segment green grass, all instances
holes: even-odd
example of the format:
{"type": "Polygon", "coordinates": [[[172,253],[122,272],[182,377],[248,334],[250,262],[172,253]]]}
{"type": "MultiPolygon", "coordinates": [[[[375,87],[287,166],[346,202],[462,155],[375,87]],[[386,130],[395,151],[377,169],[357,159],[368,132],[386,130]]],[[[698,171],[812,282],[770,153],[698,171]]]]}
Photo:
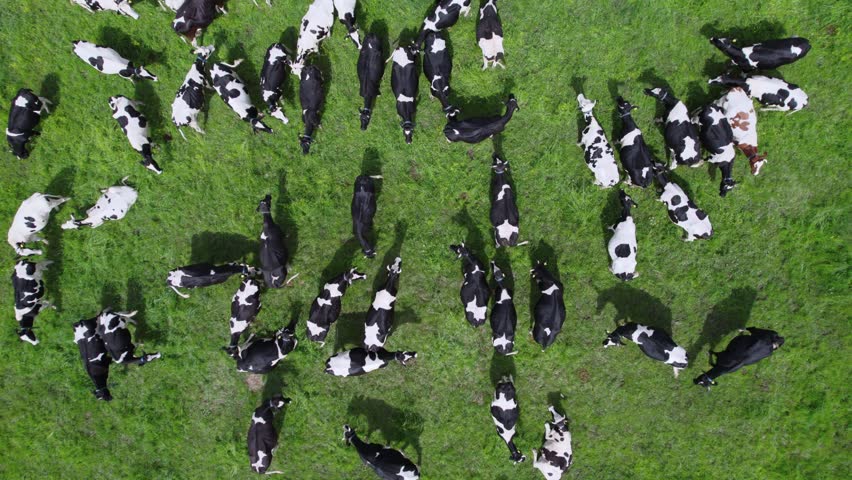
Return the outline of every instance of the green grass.
{"type": "MultiPolygon", "coordinates": [[[[26,86],[55,101],[28,161],[1,154],[0,217],[4,230],[21,201],[35,191],[73,196],[50,221],[46,257],[56,262],[47,276],[48,296],[60,305],[36,321],[42,343],[35,349],[14,338],[10,282],[0,282],[0,297],[7,300],[0,343],[0,478],[251,478],[244,442],[252,409],[281,385],[294,402],[286,408],[274,468],[303,479],[374,479],[341,439],[347,421],[374,442],[389,442],[420,463],[424,479],[541,479],[528,462],[514,467],[491,422],[488,406],[495,376],[513,369],[522,412],[516,443],[527,454],[540,444],[548,402],[560,391],[574,437],[575,464],[566,478],[606,479],[637,478],[831,479],[849,477],[849,263],[850,25],[849,3],[800,1],[506,1],[501,4],[508,69],[482,72],[472,15],[451,29],[454,96],[467,112],[496,113],[510,91],[522,105],[499,144],[512,166],[521,216],[521,236],[532,245],[494,253],[488,220],[491,141],[472,146],[444,142],[442,111],[422,78],[414,144],[404,145],[387,72],[369,131],[358,129],[357,54],[338,23],[319,60],[330,79],[323,126],[309,156],[300,155],[297,137],[300,127],[296,77],[289,82],[285,112],[294,121],[287,127],[270,118],[275,135],[254,135],[218,97],[211,97],[204,138],[188,130],[185,143],[170,123],[170,103],[194,56],[170,30],[170,17],[151,0],[136,2],[139,21],[104,13],[92,15],[66,1],[0,0],[0,117],[18,88],[26,86]],[[640,279],[623,286],[609,273],[604,228],[617,218],[615,192],[597,189],[577,147],[576,84],[598,102],[597,115],[612,140],[615,91],[642,107],[634,114],[654,152],[664,152],[653,100],[640,92],[654,77],[664,78],[692,109],[720,94],[704,82],[725,60],[705,39],[714,32],[732,32],[744,40],[795,34],[811,39],[813,51],[780,73],[809,92],[811,105],[797,115],[761,114],[759,141],[771,160],[759,177],[751,177],[741,155],[734,170],[739,186],[724,200],[717,195],[719,179],[705,169],[676,169],[676,179],[711,216],[716,235],[707,242],[684,243],[652,190],[636,191],[640,279]],[[265,292],[256,331],[269,332],[298,317],[301,344],[266,380],[265,392],[251,392],[221,347],[226,342],[229,301],[238,280],[179,298],[163,285],[167,270],[199,260],[246,255],[253,262],[261,223],[255,204],[268,192],[274,195],[276,219],[287,228],[294,272],[302,273],[291,289],[265,292]],[[457,297],[461,270],[446,245],[466,238],[487,259],[496,258],[514,271],[519,322],[518,355],[511,361],[493,360],[488,326],[474,331],[465,323],[457,297]],[[404,258],[397,311],[399,324],[387,346],[420,351],[421,357],[408,369],[395,365],[362,378],[339,379],[322,373],[323,363],[339,342],[354,343],[385,255],[397,247],[404,258]],[[92,316],[106,304],[140,310],[137,338],[165,358],[144,368],[113,366],[110,381],[114,402],[96,403],[72,339],[71,322],[92,316]],[[723,348],[739,324],[776,328],[788,341],[772,358],[722,379],[710,394],[690,382],[705,368],[708,348],[723,348]],[[565,283],[568,320],[556,344],[544,353],[528,337],[531,261],[548,256],[565,283]],[[636,347],[601,349],[604,332],[620,318],[666,325],[692,355],[693,365],[675,381],[669,368],[645,359],[636,347]],[[324,278],[352,264],[371,276],[348,291],[343,316],[323,348],[304,340],[304,318],[324,278]],[[349,209],[352,182],[363,164],[380,166],[384,176],[376,221],[379,257],[364,260],[351,239],[349,209]],[[107,98],[118,93],[145,101],[164,175],[145,172],[110,115],[107,98]],[[127,175],[141,194],[127,218],[94,230],[58,231],[58,223],[92,205],[101,189],[127,175]],[[73,56],[69,44],[78,38],[112,45],[159,76],[159,84],[103,76],[73,56]]],[[[265,48],[298,23],[309,2],[276,0],[272,9],[232,0],[228,16],[217,19],[203,38],[217,45],[216,60],[248,59],[238,69],[254,97],[265,48]]],[[[391,39],[418,26],[429,3],[363,0],[358,24],[387,31],[391,39]]],[[[1,250],[6,273],[12,271],[13,251],[1,250]]]]}

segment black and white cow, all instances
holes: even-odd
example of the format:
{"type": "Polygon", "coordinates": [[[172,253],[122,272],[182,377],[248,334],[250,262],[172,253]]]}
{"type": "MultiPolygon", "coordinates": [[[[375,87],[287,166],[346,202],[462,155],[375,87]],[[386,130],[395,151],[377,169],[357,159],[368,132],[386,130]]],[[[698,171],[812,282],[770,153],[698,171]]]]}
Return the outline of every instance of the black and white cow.
{"type": "Polygon", "coordinates": [[[452,61],[446,41],[440,32],[427,32],[425,39],[423,67],[424,74],[430,83],[430,92],[433,97],[437,97],[447,118],[455,118],[460,110],[449,103],[450,83],[452,68],[452,61]]]}
{"type": "Polygon", "coordinates": [[[286,279],[288,267],[289,254],[284,241],[284,235],[281,229],[274,221],[271,214],[271,195],[267,194],[259,204],[257,211],[263,215],[263,226],[260,238],[260,255],[261,271],[268,288],[281,288],[287,285],[286,279]]]}
{"type": "Polygon", "coordinates": [[[553,406],[549,406],[548,410],[552,416],[552,422],[546,422],[543,443],[540,451],[533,450],[533,466],[542,473],[547,480],[559,480],[562,476],[571,466],[573,462],[572,439],[568,426],[566,417],[557,412],[553,406]]]}
{"type": "Polygon", "coordinates": [[[691,122],[686,105],[681,101],[666,87],[658,87],[650,89],[645,89],[644,93],[655,98],[665,106],[666,112],[664,131],[664,137],[666,145],[672,159],[671,168],[675,168],[679,165],[684,165],[696,168],[702,164],[698,131],[695,125],[691,122]]]}
{"type": "Polygon", "coordinates": [[[255,132],[260,131],[272,134],[272,129],[261,121],[262,116],[256,107],[251,103],[251,99],[247,91],[245,84],[234,69],[242,63],[243,59],[237,59],[231,64],[220,62],[214,63],[210,73],[213,85],[222,99],[243,120],[249,123],[255,132]]]}
{"type": "Polygon", "coordinates": [[[355,44],[357,48],[361,48],[359,36],[356,24],[355,14],[356,0],[335,0],[333,1],[337,16],[340,22],[346,27],[348,35],[355,44]]]}
{"type": "Polygon", "coordinates": [[[391,80],[392,90],[396,100],[397,111],[402,121],[401,123],[406,143],[410,144],[412,140],[417,97],[419,76],[416,62],[418,51],[417,46],[413,44],[408,46],[398,47],[391,56],[393,62],[391,74],[391,80]]]}
{"type": "Polygon", "coordinates": [[[724,197],[736,184],[732,175],[733,164],[736,153],[734,147],[735,143],[731,126],[724,112],[720,107],[711,104],[703,107],[691,121],[700,127],[699,136],[702,144],[707,154],[706,161],[719,166],[722,174],[722,179],[720,185],[720,196],[724,197]]]}
{"type": "Polygon", "coordinates": [[[620,148],[619,152],[622,166],[628,175],[626,181],[628,185],[634,185],[645,188],[653,182],[652,158],[641,132],[631,115],[633,109],[637,108],[621,97],[617,97],[617,109],[622,121],[622,129],[619,144],[620,148]]]}
{"type": "Polygon", "coordinates": [[[808,95],[795,84],[788,83],[781,79],[757,75],[742,78],[724,74],[709,81],[710,85],[719,85],[742,88],[750,97],[756,100],[764,106],[763,111],[788,111],[792,113],[802,110],[808,105],[808,95]]]}
{"type": "Polygon", "coordinates": [[[497,0],[486,0],[480,9],[479,14],[479,19],[476,29],[476,36],[478,44],[483,54],[483,70],[487,69],[490,61],[493,68],[499,67],[506,68],[501,62],[504,58],[503,35],[502,25],[496,6],[497,0]]]}
{"type": "Polygon", "coordinates": [[[274,414],[292,401],[279,394],[267,400],[253,412],[247,436],[247,444],[251,470],[256,473],[263,474],[280,474],[285,472],[277,471],[268,471],[274,453],[278,446],[278,434],[274,425],[274,414]]]}
{"type": "Polygon", "coordinates": [[[233,354],[238,347],[240,338],[254,320],[262,308],[262,303],[260,299],[260,285],[251,276],[243,275],[240,286],[232,298],[231,307],[231,316],[229,321],[230,335],[229,345],[224,348],[229,354],[233,354]]]}
{"type": "Polygon", "coordinates": [[[730,341],[724,351],[720,352],[709,351],[711,369],[693,380],[695,384],[705,387],[709,390],[711,386],[716,385],[716,379],[722,375],[735,372],[741,368],[758,362],[763,359],[768,357],[784,344],[785,339],[772,330],[749,327],[744,330],[740,330],[740,334],[730,341]],[[750,335],[744,335],[747,330],[750,335]]]}
{"type": "Polygon", "coordinates": [[[170,9],[175,12],[184,4],[185,0],[157,0],[160,5],[161,9],[170,9]]]}
{"type": "Polygon", "coordinates": [[[491,403],[490,408],[492,419],[500,436],[506,444],[510,452],[510,458],[515,464],[525,461],[526,457],[520,452],[513,442],[519,417],[519,409],[512,377],[510,375],[503,377],[497,385],[495,391],[494,398],[491,403]]]}
{"type": "Polygon", "coordinates": [[[613,151],[603,129],[592,112],[597,103],[586,98],[582,93],[577,96],[579,107],[583,114],[586,125],[581,134],[580,141],[577,145],[584,149],[584,158],[585,162],[596,178],[594,184],[604,188],[612,187],[619,182],[620,176],[613,151]]]}
{"type": "Polygon", "coordinates": [[[154,81],[158,81],[157,77],[148,71],[142,66],[136,66],[113,49],[81,40],[72,42],[74,53],[80,58],[102,73],[107,74],[117,74],[122,77],[132,81],[136,78],[148,79],[154,81]]]}
{"type": "Polygon", "coordinates": [[[154,360],[161,358],[161,354],[157,352],[150,354],[143,353],[138,357],[134,355],[136,347],[132,340],[127,324],[136,322],[131,318],[138,312],[114,312],[111,308],[107,307],[99,313],[96,319],[97,325],[96,330],[97,334],[103,341],[109,355],[115,363],[124,364],[135,364],[142,366],[154,360]]]}
{"type": "Polygon", "coordinates": [[[232,262],[224,265],[215,265],[208,263],[203,263],[195,264],[178,268],[169,272],[166,282],[168,286],[180,296],[184,298],[189,298],[189,295],[180,292],[177,288],[184,288],[191,289],[219,284],[225,282],[232,276],[238,274],[253,275],[257,272],[254,268],[247,265],[232,262]]]}
{"type": "Polygon", "coordinates": [[[331,327],[337,320],[341,312],[342,304],[342,299],[347,289],[354,281],[366,279],[366,275],[358,272],[354,268],[337,276],[325,283],[322,290],[312,303],[307,322],[307,336],[309,340],[324,344],[331,327]]]}
{"type": "Polygon", "coordinates": [[[622,205],[622,215],[618,223],[609,228],[614,232],[608,243],[608,252],[611,259],[610,271],[618,278],[623,281],[628,281],[636,278],[640,275],[636,270],[638,252],[636,234],[636,226],[631,213],[631,207],[637,206],[633,199],[622,190],[619,194],[619,198],[622,205]]]}
{"type": "Polygon", "coordinates": [[[743,47],[735,46],[732,39],[711,37],[709,42],[732,59],[734,64],[744,71],[757,70],[768,70],[792,63],[804,57],[811,50],[811,45],[807,39],[796,37],[784,39],[770,40],[743,47]]]}
{"type": "Polygon", "coordinates": [[[97,319],[87,319],[73,323],[74,333],[74,340],[78,347],[84,368],[95,386],[94,395],[98,400],[111,401],[112,397],[108,388],[108,378],[111,359],[103,341],[97,334],[97,319]]]}
{"type": "Polygon", "coordinates": [[[340,377],[359,376],[385,367],[395,360],[404,366],[412,359],[417,357],[417,352],[399,351],[390,352],[382,348],[372,352],[360,347],[357,347],[352,349],[340,352],[327,359],[325,373],[340,377]]]}
{"type": "Polygon", "coordinates": [[[198,124],[198,116],[203,108],[205,100],[204,87],[213,88],[205,74],[205,67],[208,59],[215,49],[211,46],[200,47],[194,51],[196,58],[176,94],[172,104],[172,121],[184,138],[186,138],[180,127],[188,126],[201,134],[205,133],[198,124]]]}
{"type": "Polygon", "coordinates": [[[19,339],[34,345],[40,343],[32,329],[35,318],[42,309],[51,307],[50,303],[44,300],[45,291],[43,279],[43,272],[52,261],[44,261],[36,263],[20,259],[15,265],[11,278],[14,292],[14,305],[15,317],[19,327],[18,332],[19,339]]]}
{"type": "Polygon", "coordinates": [[[383,50],[381,41],[375,33],[369,33],[365,37],[360,50],[357,66],[357,71],[360,84],[360,95],[364,101],[364,106],[360,111],[361,129],[366,130],[369,124],[372,114],[372,109],[376,98],[380,93],[380,86],[385,64],[383,50]]]}
{"type": "Polygon", "coordinates": [[[374,352],[383,347],[390,333],[393,324],[395,303],[397,298],[399,276],[401,272],[401,257],[396,257],[393,264],[386,266],[388,273],[384,287],[375,294],[372,304],[366,315],[365,328],[364,346],[369,352],[374,352]]]}
{"type": "Polygon", "coordinates": [[[450,245],[450,249],[462,260],[462,271],[464,279],[460,289],[460,299],[465,312],[466,320],[474,327],[478,327],[484,324],[487,316],[487,308],[490,297],[490,290],[487,280],[487,274],[484,264],[461,243],[460,245],[450,245]]]}
{"type": "Polygon", "coordinates": [[[507,171],[509,167],[508,162],[503,160],[495,153],[493,157],[493,167],[494,172],[491,183],[491,203],[490,218],[493,228],[496,247],[518,246],[519,226],[519,214],[514,194],[507,171]]]}
{"type": "Polygon", "coordinates": [[[300,24],[300,30],[297,42],[297,52],[296,57],[291,65],[291,72],[301,78],[306,58],[312,53],[317,52],[322,41],[330,36],[332,27],[334,22],[334,4],[333,0],[314,0],[309,7],[300,24]]]}
{"type": "Polygon", "coordinates": [[[418,467],[401,452],[390,447],[377,444],[367,443],[361,440],[350,426],[344,424],[344,439],[347,445],[354,445],[362,461],[374,470],[377,475],[384,480],[419,480],[420,476],[418,467]]]}
{"type": "Polygon", "coordinates": [[[236,361],[237,371],[257,374],[264,374],[270,371],[291,352],[295,349],[298,343],[292,324],[277,331],[273,338],[255,339],[253,333],[243,345],[237,347],[236,351],[231,354],[236,361]]]}
{"type": "Polygon", "coordinates": [[[314,131],[320,126],[320,112],[323,107],[324,101],[324,91],[322,74],[318,67],[310,65],[302,69],[299,90],[300,101],[302,108],[302,118],[305,128],[305,133],[300,136],[300,143],[303,154],[308,154],[313,140],[314,131]]]}
{"type": "Polygon", "coordinates": [[[688,364],[688,356],[686,350],[675,343],[667,332],[651,327],[630,322],[620,326],[612,332],[607,332],[607,336],[603,343],[604,348],[615,346],[624,346],[623,339],[627,339],[637,344],[644,354],[653,359],[660,361],[673,367],[675,378],[688,364]]]}
{"type": "Polygon", "coordinates": [[[188,38],[191,42],[193,46],[196,46],[196,39],[200,35],[202,30],[212,24],[217,12],[226,13],[224,6],[225,0],[185,0],[179,8],[178,6],[172,25],[173,30],[184,38],[188,38]]]}
{"type": "Polygon", "coordinates": [[[147,118],[138,110],[140,103],[123,96],[115,96],[109,98],[109,105],[113,113],[112,117],[117,121],[129,142],[132,148],[141,154],[143,158],[140,162],[143,166],[157,174],[161,174],[162,170],[152,156],[152,146],[148,122],[147,118]]]}
{"type": "Polygon", "coordinates": [[[41,255],[43,251],[26,248],[25,244],[32,242],[47,242],[37,234],[45,228],[52,210],[69,200],[69,198],[36,192],[22,202],[13,219],[7,235],[7,241],[19,256],[41,255]]]}
{"type": "Polygon", "coordinates": [[[5,132],[7,141],[16,157],[23,160],[30,156],[26,146],[30,139],[41,134],[35,128],[45,113],[50,113],[47,107],[51,102],[45,98],[39,97],[30,89],[21,88],[13,99],[10,107],[7,127],[5,132]]]}
{"type": "Polygon", "coordinates": [[[73,0],[71,1],[93,13],[99,11],[112,11],[122,15],[130,17],[134,19],[138,19],[139,15],[131,6],[129,0],[73,0]]]}
{"type": "Polygon", "coordinates": [[[566,317],[566,311],[564,301],[564,291],[562,283],[551,272],[546,269],[546,264],[538,261],[530,273],[536,282],[541,294],[534,308],[534,324],[532,334],[535,341],[545,349],[555,342],[556,336],[560,333],[566,317]]]}
{"type": "Polygon", "coordinates": [[[282,44],[278,43],[273,43],[267,50],[264,59],[260,75],[260,84],[263,101],[265,102],[270,115],[280,120],[285,124],[289,123],[289,119],[284,114],[279,101],[283,93],[284,82],[287,76],[287,69],[289,64],[287,55],[282,44]]]}
{"type": "Polygon", "coordinates": [[[448,142],[455,142],[460,141],[473,144],[478,143],[503,131],[515,112],[520,109],[514,95],[510,94],[506,104],[506,112],[503,116],[483,117],[477,117],[461,120],[449,119],[443,131],[448,142]]]}
{"type": "Polygon", "coordinates": [[[707,213],[698,208],[681,187],[669,179],[662,165],[658,164],[655,167],[655,176],[662,189],[659,201],[666,205],[670,220],[685,231],[686,235],[683,240],[690,242],[697,239],[709,239],[713,233],[711,222],[707,213]]]}
{"type": "Polygon", "coordinates": [[[491,313],[490,324],[492,331],[492,343],[496,352],[502,355],[513,355],[517,353],[514,349],[514,341],[517,322],[517,315],[512,296],[513,291],[505,285],[505,277],[501,269],[500,269],[493,260],[491,263],[492,275],[497,285],[494,297],[494,302],[491,313]]]}
{"type": "Polygon", "coordinates": [[[61,225],[61,229],[76,229],[82,226],[94,228],[101,226],[104,222],[123,219],[137,199],[138,195],[137,191],[125,183],[128,177],[122,178],[122,185],[114,186],[101,190],[102,194],[94,205],[86,211],[87,217],[81,220],[76,220],[72,214],[71,219],[61,225]]]}
{"type": "Polygon", "coordinates": [[[471,0],[436,0],[434,9],[424,20],[417,41],[417,46],[422,45],[424,39],[427,32],[437,32],[448,28],[454,25],[462,14],[466,17],[469,15],[471,7],[471,0]]]}
{"type": "Polygon", "coordinates": [[[723,110],[728,120],[732,130],[734,140],[740,150],[749,160],[752,175],[758,175],[763,165],[767,162],[765,154],[758,154],[758,144],[757,117],[752,100],[742,88],[736,87],[730,89],[727,93],[718,99],[714,104],[723,110]]]}
{"type": "Polygon", "coordinates": [[[382,177],[378,176],[372,177],[367,175],[359,175],[355,180],[353,196],[350,209],[353,223],[353,233],[360,244],[364,255],[369,258],[374,257],[376,253],[374,245],[370,241],[371,232],[373,227],[373,219],[376,212],[376,191],[374,179],[382,177]]]}

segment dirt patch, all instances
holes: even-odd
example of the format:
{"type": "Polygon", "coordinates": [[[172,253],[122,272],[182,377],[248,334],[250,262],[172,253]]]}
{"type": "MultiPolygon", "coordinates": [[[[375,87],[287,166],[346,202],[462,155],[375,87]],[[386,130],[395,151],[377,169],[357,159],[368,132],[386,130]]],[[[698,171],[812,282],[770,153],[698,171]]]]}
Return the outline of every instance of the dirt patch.
{"type": "Polygon", "coordinates": [[[591,376],[587,369],[583,368],[582,368],[577,371],[577,374],[582,383],[586,383],[589,381],[591,376]]]}
{"type": "Polygon", "coordinates": [[[250,391],[255,392],[259,392],[263,389],[264,385],[263,375],[251,374],[247,374],[245,380],[245,381],[250,391]]]}

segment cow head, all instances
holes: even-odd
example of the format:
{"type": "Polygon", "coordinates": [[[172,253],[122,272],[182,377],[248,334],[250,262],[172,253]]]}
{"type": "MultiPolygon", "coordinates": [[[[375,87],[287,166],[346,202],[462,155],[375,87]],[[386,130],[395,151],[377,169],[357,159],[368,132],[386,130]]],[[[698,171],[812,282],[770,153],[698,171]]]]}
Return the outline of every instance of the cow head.
{"type": "Polygon", "coordinates": [[[726,178],[721,181],[720,187],[720,193],[719,193],[721,197],[725,197],[729,191],[735,187],[736,183],[733,178],[726,178]]]}
{"type": "Polygon", "coordinates": [[[7,134],[7,139],[8,139],[14,155],[19,159],[23,160],[29,158],[29,153],[26,148],[26,144],[32,136],[39,135],[39,132],[33,131],[29,132],[12,135],[7,134]]]}
{"type": "Polygon", "coordinates": [[[734,45],[734,40],[724,37],[711,37],[709,40],[711,44],[724,53],[730,55],[740,52],[740,49],[734,45]]]}
{"type": "Polygon", "coordinates": [[[206,62],[209,57],[215,50],[215,45],[210,45],[208,46],[200,46],[194,49],[192,53],[196,54],[198,59],[202,60],[202,62],[206,62]]]}
{"type": "Polygon", "coordinates": [[[305,56],[304,54],[300,54],[290,63],[291,73],[301,78],[301,73],[304,68],[304,64],[305,56]]]}
{"type": "Polygon", "coordinates": [[[417,353],[408,351],[400,351],[395,353],[395,360],[399,361],[404,367],[408,362],[417,357],[417,353]]]}
{"type": "Polygon", "coordinates": [[[495,261],[491,261],[492,276],[495,281],[499,284],[505,279],[505,276],[502,271],[497,265],[495,261]]]}
{"type": "Polygon", "coordinates": [[[348,446],[349,445],[350,445],[354,437],[355,439],[356,433],[353,428],[352,429],[349,425],[345,425],[343,426],[344,432],[344,440],[348,446]]]}
{"type": "Polygon", "coordinates": [[[276,394],[267,401],[269,407],[275,410],[279,410],[291,402],[291,399],[284,396],[280,394],[276,394]]]}
{"type": "Polygon", "coordinates": [[[119,96],[114,96],[109,98],[109,105],[114,114],[115,113],[116,113],[119,107],[118,104],[120,100],[124,98],[125,97],[119,96]]]}
{"type": "Polygon", "coordinates": [[[638,207],[638,204],[623,190],[619,190],[619,199],[621,203],[624,208],[628,209],[632,207],[638,207]]]}
{"type": "Polygon", "coordinates": [[[267,133],[273,133],[272,129],[263,123],[259,117],[255,117],[250,120],[250,123],[254,132],[261,131],[267,133]]]}
{"type": "Polygon", "coordinates": [[[151,80],[155,82],[158,81],[158,77],[148,71],[142,66],[139,66],[134,68],[134,75],[140,78],[151,80]]]}
{"type": "Polygon", "coordinates": [[[470,254],[469,250],[465,247],[464,243],[457,245],[449,245],[450,250],[456,253],[458,259],[464,257],[469,256],[470,254]]]}
{"type": "Polygon", "coordinates": [[[354,281],[367,279],[366,275],[359,272],[353,267],[350,271],[344,274],[344,279],[347,283],[351,285],[354,281]]]}
{"type": "Polygon", "coordinates": [[[257,207],[256,211],[262,214],[271,214],[271,201],[272,199],[271,194],[267,194],[261,201],[257,207]]]}
{"type": "Polygon", "coordinates": [[[625,345],[621,339],[621,335],[615,332],[607,332],[607,336],[603,342],[604,348],[615,346],[623,346],[625,345]]]}
{"type": "Polygon", "coordinates": [[[709,85],[717,85],[731,87],[735,87],[746,88],[747,86],[746,79],[738,77],[725,73],[707,81],[709,85]]]}
{"type": "Polygon", "coordinates": [[[587,99],[582,93],[577,96],[577,99],[581,112],[585,114],[590,114],[595,106],[597,102],[587,99]]]}
{"type": "Polygon", "coordinates": [[[785,342],[785,338],[781,336],[774,332],[771,336],[772,347],[773,351],[776,350],[782,346],[785,342]]]}
{"type": "Polygon", "coordinates": [[[711,386],[718,385],[715,381],[705,373],[704,373],[697,377],[693,380],[694,384],[707,388],[709,390],[711,386]]]}
{"type": "Polygon", "coordinates": [[[299,138],[303,154],[309,154],[310,147],[313,142],[312,136],[307,135],[300,135],[299,138]]]}
{"type": "Polygon", "coordinates": [[[103,388],[99,388],[93,391],[93,392],[95,396],[98,400],[111,401],[112,397],[110,393],[108,388],[104,387],[103,388]]]}
{"type": "Polygon", "coordinates": [[[499,157],[497,153],[494,153],[492,156],[493,163],[492,164],[492,169],[498,174],[503,174],[509,167],[509,163],[499,157]]]}
{"type": "Polygon", "coordinates": [[[363,108],[358,111],[360,112],[361,130],[366,131],[371,119],[372,111],[370,108],[363,108]]]}
{"type": "Polygon", "coordinates": [[[678,101],[674,95],[669,88],[665,87],[658,87],[650,89],[644,89],[644,93],[647,95],[655,98],[659,101],[666,105],[675,105],[678,101]]]}
{"type": "Polygon", "coordinates": [[[617,103],[617,110],[620,116],[623,117],[629,116],[633,110],[639,108],[633,105],[624,99],[624,98],[620,96],[616,99],[617,103]]]}
{"type": "Polygon", "coordinates": [[[403,121],[401,125],[404,135],[406,144],[412,144],[414,123],[410,121],[403,121]]]}
{"type": "Polygon", "coordinates": [[[530,271],[531,276],[535,279],[538,284],[540,288],[545,288],[549,285],[553,285],[556,281],[552,274],[546,268],[546,263],[539,260],[535,265],[530,271]]]}

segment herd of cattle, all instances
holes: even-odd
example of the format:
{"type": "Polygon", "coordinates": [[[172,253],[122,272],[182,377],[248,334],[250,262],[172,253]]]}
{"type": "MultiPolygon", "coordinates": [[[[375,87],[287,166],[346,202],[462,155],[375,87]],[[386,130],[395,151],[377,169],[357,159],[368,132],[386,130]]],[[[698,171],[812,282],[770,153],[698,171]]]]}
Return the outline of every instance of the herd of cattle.
{"type": "MultiPolygon", "coordinates": [[[[635,106],[620,97],[615,101],[622,125],[617,145],[627,184],[644,188],[656,181],[671,220],[686,231],[685,241],[708,238],[714,233],[708,217],[667,174],[679,165],[697,167],[706,160],[722,169],[721,196],[733,189],[732,169],[737,147],[749,160],[752,174],[757,175],[767,159],[758,153],[755,100],[772,110],[795,112],[807,106],[808,97],[798,86],[751,72],[773,69],[804,57],[811,47],[803,38],[772,40],[740,48],[727,38],[711,38],[711,43],[731,58],[744,75],[725,74],[709,81],[729,88],[719,100],[692,112],[665,86],[644,90],[665,106],[664,140],[672,163],[669,168],[653,158],[631,113],[635,106]]],[[[362,41],[355,20],[355,0],[314,0],[302,20],[295,55],[279,42],[268,47],[259,79],[263,101],[271,117],[289,123],[279,103],[288,69],[300,78],[300,99],[305,130],[299,139],[303,152],[308,154],[324,103],[322,71],[308,62],[331,32],[335,13],[360,52],[357,69],[364,105],[360,110],[361,129],[368,129],[386,63],[380,37],[368,32],[362,41]]],[[[263,216],[258,267],[242,263],[188,265],[168,272],[166,284],[182,297],[189,297],[180,290],[221,284],[236,274],[243,278],[231,304],[229,342],[223,349],[235,360],[238,372],[268,373],[298,345],[295,322],[260,340],[252,334],[239,343],[261,310],[261,291],[288,286],[288,255],[284,233],[271,216],[272,197],[267,194],[256,210],[263,216]]],[[[519,106],[513,95],[508,98],[504,116],[460,118],[461,110],[450,103],[451,58],[443,32],[469,13],[471,0],[438,0],[422,24],[416,40],[392,51],[391,84],[406,143],[412,142],[418,85],[418,56],[423,53],[423,71],[448,120],[444,132],[447,140],[477,143],[503,131],[519,106]]],[[[236,70],[241,61],[207,63],[215,47],[196,45],[197,38],[219,13],[225,14],[222,0],[165,0],[161,5],[175,10],[174,31],[193,42],[196,57],[172,103],[172,120],[176,127],[188,126],[203,135],[197,119],[205,101],[205,88],[212,88],[253,129],[271,133],[236,70]]],[[[20,205],[8,233],[8,241],[19,257],[12,276],[19,339],[37,346],[32,321],[46,307],[43,275],[50,262],[26,259],[43,253],[26,245],[45,240],[38,235],[46,226],[52,211],[70,199],[36,192],[20,205]]],[[[492,294],[485,264],[463,244],[449,246],[462,262],[461,302],[466,320],[475,328],[485,323],[491,301],[490,323],[493,347],[499,355],[514,355],[517,315],[508,279],[493,260],[489,266],[496,288],[492,294]]],[[[362,346],[336,353],[326,361],[325,373],[343,377],[362,375],[396,362],[405,365],[418,356],[414,351],[384,349],[392,329],[402,260],[398,256],[387,268],[386,282],[375,294],[365,319],[362,346]]],[[[106,305],[94,318],[73,323],[74,337],[97,399],[112,400],[107,383],[110,363],[144,365],[162,356],[158,353],[137,355],[128,326],[136,312],[119,312],[106,305]]],[[[769,356],[785,342],[775,331],[750,327],[734,338],[723,352],[711,352],[711,368],[693,381],[708,389],[718,378],[769,356]]],[[[544,350],[554,343],[566,318],[562,283],[539,261],[530,272],[541,292],[533,311],[532,337],[544,350]]],[[[613,149],[592,111],[597,103],[580,94],[577,100],[586,124],[578,143],[599,187],[610,188],[621,180],[613,149]]],[[[649,357],[673,367],[675,376],[689,364],[688,353],[663,330],[630,322],[607,334],[603,347],[635,343],[649,357]]],[[[523,245],[519,240],[519,216],[508,172],[508,162],[494,154],[490,214],[496,248],[523,245]]],[[[322,344],[342,311],[342,299],[350,284],[367,277],[353,268],[328,280],[312,304],[306,326],[307,339],[322,344]]],[[[281,473],[268,471],[278,441],[272,415],[290,401],[278,394],[255,409],[247,437],[251,469],[259,473],[281,473]]],[[[623,282],[638,278],[636,228],[630,209],[637,204],[623,190],[618,193],[623,211],[608,245],[612,273],[623,282]]],[[[15,157],[28,158],[27,144],[51,102],[22,87],[12,102],[6,136],[15,157]]],[[[550,406],[553,422],[547,422],[541,451],[533,450],[535,467],[548,479],[559,479],[573,461],[567,418],[550,406]]],[[[419,468],[396,449],[365,442],[346,424],[343,438],[382,479],[419,479],[419,468]]],[[[145,167],[159,174],[163,171],[154,159],[148,124],[138,102],[120,95],[108,99],[112,113],[145,167]]],[[[61,228],[95,227],[125,217],[139,195],[123,178],[121,184],[107,188],[82,221],[72,216],[61,228]]],[[[351,208],[353,231],[367,259],[377,255],[371,238],[376,205],[376,176],[361,175],[356,179],[351,208]]],[[[80,40],[73,43],[74,53],[100,72],[130,79],[158,80],[157,76],[121,56],[115,49],[80,40]]],[[[512,441],[520,414],[512,377],[507,375],[497,384],[491,407],[492,418],[515,463],[526,460],[512,441]]],[[[476,32],[485,68],[503,66],[503,32],[495,0],[482,0],[476,32]]],[[[72,0],[90,11],[109,10],[138,19],[128,0],[72,0]]]]}

